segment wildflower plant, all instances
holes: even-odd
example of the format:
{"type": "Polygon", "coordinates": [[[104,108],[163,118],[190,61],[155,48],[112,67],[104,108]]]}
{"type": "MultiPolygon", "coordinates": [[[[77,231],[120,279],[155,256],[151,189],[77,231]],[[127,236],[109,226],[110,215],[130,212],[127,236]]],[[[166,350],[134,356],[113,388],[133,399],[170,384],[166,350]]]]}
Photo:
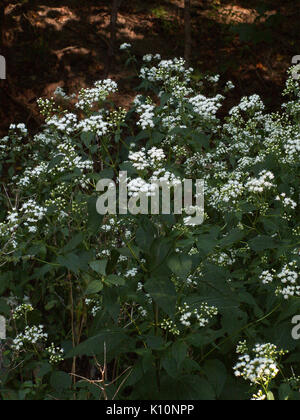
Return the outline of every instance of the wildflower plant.
{"type": "MultiPolygon", "coordinates": [[[[118,84],[111,80],[97,81],[92,88],[82,89],[77,96],[65,94],[60,88],[52,99],[39,99],[39,105],[46,122],[39,133],[31,135],[23,124],[11,126],[8,135],[0,141],[0,167],[2,183],[0,195],[0,314],[7,318],[7,338],[4,344],[4,367],[0,372],[0,396],[4,399],[47,399],[49,395],[59,399],[98,399],[96,360],[107,367],[104,380],[110,381],[107,398],[134,399],[271,399],[297,399],[296,379],[300,374],[297,362],[300,343],[291,338],[291,319],[300,308],[299,255],[300,244],[299,213],[299,155],[300,145],[299,106],[300,88],[298,82],[289,77],[285,92],[288,101],[275,113],[269,113],[258,95],[243,98],[222,121],[219,116],[227,91],[235,86],[227,82],[222,89],[219,76],[206,78],[200,84],[182,59],[162,60],[159,55],[146,55],[139,73],[140,83],[137,96],[128,110],[121,109],[113,104],[111,94],[117,95],[118,84]],[[162,180],[171,184],[187,179],[203,179],[205,184],[205,216],[203,225],[191,226],[181,214],[127,215],[99,215],[96,210],[98,180],[110,178],[117,184],[119,171],[127,171],[129,196],[134,197],[141,190],[151,197],[151,181],[162,180]],[[236,361],[235,350],[241,340],[238,350],[240,361],[236,361]],[[280,354],[281,349],[288,350],[289,354],[280,354]]],[[[120,49],[131,57],[127,64],[134,61],[128,44],[120,49]]]]}

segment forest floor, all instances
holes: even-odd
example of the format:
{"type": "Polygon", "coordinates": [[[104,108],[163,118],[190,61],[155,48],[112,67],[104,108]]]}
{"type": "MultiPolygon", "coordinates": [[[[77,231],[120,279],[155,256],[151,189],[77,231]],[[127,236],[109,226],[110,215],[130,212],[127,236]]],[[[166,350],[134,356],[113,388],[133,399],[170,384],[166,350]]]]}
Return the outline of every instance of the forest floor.
{"type": "MultiPolygon", "coordinates": [[[[122,42],[130,42],[139,61],[145,53],[159,53],[165,58],[184,55],[184,0],[143,1],[139,0],[124,1],[119,14],[116,56],[113,66],[108,67],[107,53],[109,44],[110,1],[49,0],[23,2],[7,2],[5,8],[5,48],[4,52],[7,62],[7,80],[0,82],[0,135],[5,135],[11,122],[25,122],[34,130],[40,122],[36,101],[39,97],[50,97],[59,85],[69,93],[77,92],[80,88],[89,86],[96,80],[109,77],[120,83],[119,105],[128,106],[135,95],[133,89],[136,85],[135,74],[125,69],[118,47],[122,42]]],[[[227,108],[237,102],[241,96],[256,93],[260,94],[270,108],[275,108],[281,100],[280,94],[293,56],[300,54],[300,39],[297,1],[286,1],[264,0],[267,11],[259,10],[260,0],[235,1],[193,0],[192,5],[193,48],[192,65],[200,73],[221,74],[221,81],[232,80],[237,87],[227,102],[227,108]]]]}

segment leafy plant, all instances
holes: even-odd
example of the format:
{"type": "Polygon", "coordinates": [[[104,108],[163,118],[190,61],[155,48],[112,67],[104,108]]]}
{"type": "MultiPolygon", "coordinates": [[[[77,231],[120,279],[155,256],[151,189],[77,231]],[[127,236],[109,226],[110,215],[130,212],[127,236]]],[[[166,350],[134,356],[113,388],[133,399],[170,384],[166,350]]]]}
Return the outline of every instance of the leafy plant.
{"type": "MultiPolygon", "coordinates": [[[[56,92],[59,101],[43,99],[38,101],[46,122],[40,133],[30,136],[23,125],[12,125],[8,136],[0,141],[2,181],[0,222],[0,311],[7,319],[7,339],[1,342],[0,394],[2,399],[187,399],[204,400],[249,399],[254,394],[256,399],[299,399],[299,343],[291,337],[291,319],[299,310],[299,250],[300,238],[298,204],[299,194],[299,83],[290,76],[285,94],[292,97],[277,114],[268,114],[258,95],[241,99],[223,122],[218,117],[224,95],[205,96],[202,84],[192,81],[193,69],[186,69],[183,59],[163,60],[158,56],[147,55],[140,73],[140,92],[129,110],[117,109],[108,97],[118,89],[116,83],[110,80],[96,82],[93,88],[82,90],[76,98],[67,96],[61,89],[56,92]],[[205,222],[198,226],[191,226],[184,215],[99,215],[96,210],[98,180],[106,178],[117,180],[119,170],[127,170],[130,194],[148,187],[152,180],[161,178],[171,183],[185,178],[205,180],[205,222]],[[243,349],[242,371],[237,366],[243,349]]],[[[225,91],[234,87],[229,82],[225,91]]]]}

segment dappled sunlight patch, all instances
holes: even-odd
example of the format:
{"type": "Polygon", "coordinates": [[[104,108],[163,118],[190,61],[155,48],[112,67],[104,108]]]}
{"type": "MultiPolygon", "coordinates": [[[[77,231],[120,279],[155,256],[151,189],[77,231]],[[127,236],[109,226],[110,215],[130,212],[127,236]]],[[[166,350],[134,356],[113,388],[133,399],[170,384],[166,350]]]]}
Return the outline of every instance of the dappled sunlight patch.
{"type": "Polygon", "coordinates": [[[48,26],[52,26],[56,30],[61,31],[66,24],[76,21],[80,21],[80,17],[77,16],[70,8],[65,6],[56,8],[57,7],[52,7],[41,5],[36,13],[37,19],[34,17],[34,23],[37,27],[44,28],[48,26]]]}

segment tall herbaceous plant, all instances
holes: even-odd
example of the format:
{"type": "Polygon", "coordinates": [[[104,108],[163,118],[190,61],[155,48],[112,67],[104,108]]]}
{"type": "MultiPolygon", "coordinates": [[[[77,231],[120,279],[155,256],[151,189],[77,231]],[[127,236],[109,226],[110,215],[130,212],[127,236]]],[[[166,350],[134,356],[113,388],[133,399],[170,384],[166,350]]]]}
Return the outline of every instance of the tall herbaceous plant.
{"type": "MultiPolygon", "coordinates": [[[[222,88],[218,76],[197,78],[182,59],[162,60],[159,55],[147,55],[139,72],[139,93],[129,110],[116,107],[111,100],[118,92],[118,85],[112,80],[102,80],[70,97],[59,87],[54,98],[38,100],[45,123],[37,134],[31,135],[23,123],[11,125],[8,135],[0,140],[1,201],[0,212],[0,313],[5,319],[5,333],[0,338],[0,399],[7,399],[214,399],[299,399],[300,375],[299,360],[300,342],[291,319],[300,314],[299,250],[300,246],[299,204],[300,84],[290,76],[285,91],[286,101],[277,113],[269,114],[259,96],[244,97],[222,121],[218,116],[227,92],[234,87],[230,81],[222,88]],[[96,186],[102,179],[111,179],[118,189],[120,171],[127,173],[128,199],[138,197],[142,191],[151,200],[153,182],[165,182],[170,188],[171,200],[170,211],[145,214],[98,214],[96,206],[99,195],[96,186]],[[204,215],[202,224],[189,224],[191,214],[173,210],[175,185],[183,184],[185,180],[204,180],[204,215]]],[[[128,63],[136,62],[129,45],[122,45],[123,54],[128,54],[128,63]]]]}

